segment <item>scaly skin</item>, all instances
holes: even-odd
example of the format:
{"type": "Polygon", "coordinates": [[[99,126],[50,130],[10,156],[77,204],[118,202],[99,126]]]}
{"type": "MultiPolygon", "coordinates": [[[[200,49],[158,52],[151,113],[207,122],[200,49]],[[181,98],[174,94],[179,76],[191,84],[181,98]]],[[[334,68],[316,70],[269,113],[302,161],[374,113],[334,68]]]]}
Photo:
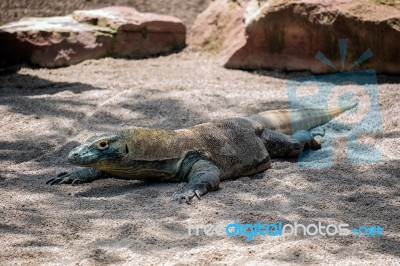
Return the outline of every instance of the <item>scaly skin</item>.
{"type": "Polygon", "coordinates": [[[271,157],[290,157],[297,156],[306,149],[320,149],[320,145],[313,137],[308,130],[325,123],[347,110],[353,108],[356,102],[342,108],[323,109],[283,110],[268,111],[247,117],[227,119],[218,122],[201,124],[187,129],[168,130],[145,128],[136,128],[103,134],[89,138],[86,142],[72,150],[68,157],[69,163],[84,167],[71,173],[63,173],[47,182],[51,184],[74,184],[90,182],[94,180],[109,177],[135,180],[168,181],[188,181],[188,188],[182,193],[175,193],[172,198],[180,202],[184,199],[188,204],[194,196],[198,198],[210,191],[218,188],[220,181],[231,178],[256,174],[269,168],[271,164],[271,157]]]}

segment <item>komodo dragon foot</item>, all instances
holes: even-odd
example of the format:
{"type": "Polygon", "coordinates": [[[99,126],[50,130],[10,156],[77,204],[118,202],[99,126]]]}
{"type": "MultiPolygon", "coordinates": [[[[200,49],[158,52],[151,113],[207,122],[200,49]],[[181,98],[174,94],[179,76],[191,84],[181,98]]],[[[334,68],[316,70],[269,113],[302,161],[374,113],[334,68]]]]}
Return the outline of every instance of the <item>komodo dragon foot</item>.
{"type": "Polygon", "coordinates": [[[313,135],[309,131],[303,130],[297,132],[291,136],[286,135],[272,130],[267,129],[263,131],[261,138],[265,141],[264,142],[269,154],[274,158],[279,157],[295,157],[300,155],[303,151],[311,149],[314,150],[321,148],[321,143],[315,139],[313,135]]]}
{"type": "Polygon", "coordinates": [[[187,204],[190,204],[190,201],[195,195],[198,199],[209,191],[218,189],[220,181],[219,174],[220,176],[220,171],[216,165],[209,161],[205,160],[198,160],[193,166],[190,171],[188,175],[188,179],[189,181],[187,189],[182,193],[173,193],[172,199],[181,203],[184,198],[187,204]]]}
{"type": "Polygon", "coordinates": [[[51,179],[46,182],[46,184],[54,185],[63,184],[69,184],[73,185],[78,184],[91,182],[98,179],[106,178],[107,174],[104,172],[100,170],[98,170],[94,168],[84,168],[68,173],[69,172],[64,172],[60,173],[57,177],[51,179]]]}

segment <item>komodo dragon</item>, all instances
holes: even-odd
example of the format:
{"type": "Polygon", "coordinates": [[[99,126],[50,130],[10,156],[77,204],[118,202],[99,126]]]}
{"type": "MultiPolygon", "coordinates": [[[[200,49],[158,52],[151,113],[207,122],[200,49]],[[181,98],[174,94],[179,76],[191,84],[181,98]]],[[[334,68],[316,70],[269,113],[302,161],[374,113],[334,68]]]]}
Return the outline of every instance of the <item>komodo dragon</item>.
{"type": "Polygon", "coordinates": [[[137,127],[130,129],[93,136],[71,151],[68,156],[68,160],[72,164],[85,167],[70,173],[62,173],[46,182],[49,184],[73,184],[86,183],[102,178],[113,177],[132,180],[189,182],[183,193],[174,193],[173,199],[180,202],[184,199],[189,204],[194,195],[198,198],[210,191],[218,188],[220,181],[241,176],[253,175],[270,168],[272,157],[290,157],[297,156],[303,151],[309,149],[320,149],[321,145],[308,130],[325,123],[344,112],[356,106],[356,101],[345,106],[326,109],[314,109],[276,110],[263,112],[251,116],[227,119],[217,122],[205,123],[184,129],[170,130],[137,127]]]}

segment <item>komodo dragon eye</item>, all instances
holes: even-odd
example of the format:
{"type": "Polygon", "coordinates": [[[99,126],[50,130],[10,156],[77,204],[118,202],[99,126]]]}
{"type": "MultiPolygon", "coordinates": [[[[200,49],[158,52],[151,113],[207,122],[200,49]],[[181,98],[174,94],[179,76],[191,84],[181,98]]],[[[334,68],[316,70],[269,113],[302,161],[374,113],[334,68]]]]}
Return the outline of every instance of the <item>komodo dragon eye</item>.
{"type": "Polygon", "coordinates": [[[100,150],[104,150],[108,148],[108,142],[103,140],[104,141],[100,141],[97,145],[97,148],[100,150]]]}

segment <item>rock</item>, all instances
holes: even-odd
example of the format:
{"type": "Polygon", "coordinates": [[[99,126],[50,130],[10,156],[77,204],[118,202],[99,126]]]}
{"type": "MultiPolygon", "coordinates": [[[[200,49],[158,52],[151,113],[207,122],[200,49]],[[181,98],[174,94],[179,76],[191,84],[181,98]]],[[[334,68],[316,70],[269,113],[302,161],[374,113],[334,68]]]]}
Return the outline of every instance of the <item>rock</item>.
{"type": "Polygon", "coordinates": [[[39,18],[28,18],[0,27],[0,41],[2,45],[0,48],[0,66],[8,66],[25,62],[30,63],[44,67],[57,67],[75,64],[87,59],[105,57],[111,48],[112,30],[91,25],[78,23],[70,16],[63,17],[39,18]]]}
{"type": "Polygon", "coordinates": [[[368,0],[359,1],[355,0],[331,0],[327,1],[311,0],[240,1],[216,0],[196,19],[188,40],[189,45],[215,51],[220,55],[222,64],[227,68],[248,69],[258,69],[262,68],[288,70],[307,70],[317,73],[335,72],[343,70],[352,70],[372,68],[381,73],[400,73],[400,55],[398,45],[400,41],[400,9],[368,0]],[[342,63],[338,43],[338,39],[348,39],[345,61],[342,68],[342,63]],[[329,66],[328,58],[332,64],[336,67],[329,66]]]}
{"type": "Polygon", "coordinates": [[[73,17],[78,21],[93,24],[99,26],[111,28],[116,31],[116,35],[113,41],[113,48],[112,55],[119,57],[141,58],[169,52],[181,49],[185,46],[186,32],[186,28],[180,19],[170,16],[147,13],[141,13],[132,8],[126,7],[109,7],[101,9],[77,11],[73,12],[73,17]]]}
{"type": "Polygon", "coordinates": [[[226,51],[227,47],[240,45],[238,46],[244,45],[243,41],[244,41],[243,37],[245,36],[245,27],[243,21],[243,13],[244,11],[242,5],[236,2],[227,0],[216,0],[218,1],[213,1],[203,13],[199,14],[192,27],[188,37],[188,44],[194,47],[200,47],[208,50],[220,52],[221,51],[226,51]]]}
{"type": "Polygon", "coordinates": [[[136,58],[147,57],[170,52],[183,48],[185,44],[186,30],[182,22],[175,17],[146,13],[141,13],[132,8],[124,7],[109,7],[104,9],[75,11],[72,15],[61,17],[39,18],[28,18],[0,27],[0,67],[27,62],[43,67],[59,67],[78,63],[88,59],[93,59],[108,56],[136,58]]]}

